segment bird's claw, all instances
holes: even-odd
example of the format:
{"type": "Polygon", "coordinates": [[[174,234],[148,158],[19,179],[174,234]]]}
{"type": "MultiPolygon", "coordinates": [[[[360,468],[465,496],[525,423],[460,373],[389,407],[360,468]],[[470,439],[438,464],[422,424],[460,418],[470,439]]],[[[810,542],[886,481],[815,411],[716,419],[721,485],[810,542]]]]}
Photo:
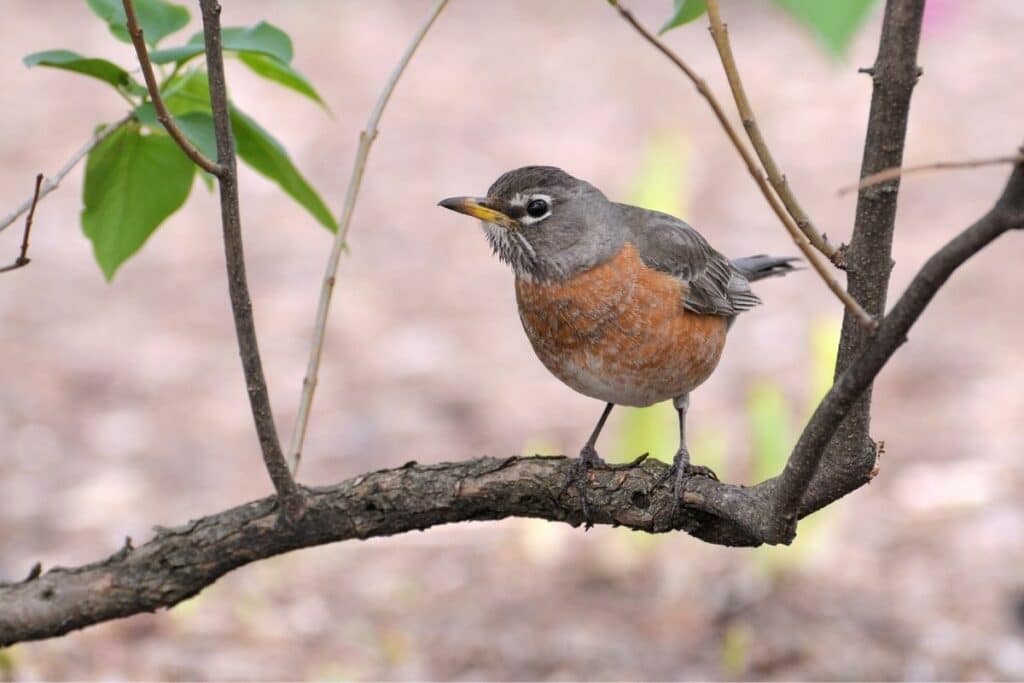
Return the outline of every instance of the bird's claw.
{"type": "Polygon", "coordinates": [[[706,466],[694,465],[689,462],[688,454],[684,451],[677,454],[672,465],[658,478],[657,485],[663,485],[668,479],[672,478],[672,505],[670,518],[675,518],[680,508],[684,489],[684,481],[689,477],[704,477],[719,481],[715,472],[706,466]]]}
{"type": "Polygon", "coordinates": [[[586,489],[587,479],[587,472],[592,469],[607,467],[606,463],[599,456],[593,446],[587,445],[581,450],[579,457],[571,465],[568,473],[559,494],[560,499],[575,482],[579,488],[579,493],[581,498],[585,529],[589,530],[593,525],[586,489]]]}

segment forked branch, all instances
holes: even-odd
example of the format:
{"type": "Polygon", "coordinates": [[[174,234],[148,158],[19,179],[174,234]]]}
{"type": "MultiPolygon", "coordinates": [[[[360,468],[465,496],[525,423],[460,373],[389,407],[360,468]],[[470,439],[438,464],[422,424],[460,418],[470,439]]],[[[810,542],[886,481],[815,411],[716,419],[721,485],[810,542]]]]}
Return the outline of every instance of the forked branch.
{"type": "Polygon", "coordinates": [[[302,515],[303,497],[287,467],[276,429],[258,345],[251,299],[248,287],[242,239],[237,168],[221,46],[220,5],[216,0],[200,0],[202,15],[211,107],[217,146],[221,213],[230,300],[251,410],[265,465],[288,519],[296,520],[302,515]]]}
{"type": "Polygon", "coordinates": [[[127,30],[135,49],[148,92],[155,109],[157,118],[171,137],[194,163],[204,170],[219,177],[225,170],[222,166],[208,159],[188,139],[177,125],[162,98],[144,38],[143,31],[138,22],[132,0],[122,0],[127,22],[127,30]]]}

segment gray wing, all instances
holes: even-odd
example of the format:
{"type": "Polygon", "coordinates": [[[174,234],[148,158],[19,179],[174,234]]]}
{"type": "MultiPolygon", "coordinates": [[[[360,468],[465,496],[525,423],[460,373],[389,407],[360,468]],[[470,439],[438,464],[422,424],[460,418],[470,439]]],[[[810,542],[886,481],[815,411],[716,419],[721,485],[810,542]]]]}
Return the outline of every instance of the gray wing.
{"type": "Polygon", "coordinates": [[[732,316],[758,305],[761,301],[751,290],[747,278],[724,256],[712,248],[700,234],[686,223],[670,215],[623,205],[635,244],[642,260],[648,267],[673,275],[688,285],[684,300],[684,307],[696,313],[732,316]]]}

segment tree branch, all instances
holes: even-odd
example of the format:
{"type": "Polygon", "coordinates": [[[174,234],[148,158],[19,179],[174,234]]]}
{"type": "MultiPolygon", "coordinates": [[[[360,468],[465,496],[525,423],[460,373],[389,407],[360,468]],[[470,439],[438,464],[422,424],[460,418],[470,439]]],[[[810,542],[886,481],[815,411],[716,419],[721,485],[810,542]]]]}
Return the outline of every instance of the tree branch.
{"type": "MultiPolygon", "coordinates": [[[[925,0],[886,0],[878,52],[873,68],[873,89],[868,119],[861,176],[902,163],[912,93],[920,73],[916,60],[925,0]]],[[[895,222],[899,181],[863,190],[858,198],[851,244],[840,252],[847,261],[847,280],[849,292],[873,315],[880,316],[885,309],[892,259],[892,241],[895,222]]],[[[877,449],[869,434],[871,387],[863,393],[833,438],[804,499],[802,511],[818,509],[869,482],[876,467],[877,449]]],[[[836,366],[836,379],[859,357],[870,337],[855,317],[847,313],[844,317],[836,366]]]]}
{"type": "Polygon", "coordinates": [[[841,265],[835,261],[836,250],[816,228],[796,198],[785,176],[778,166],[757,123],[752,107],[746,94],[729,40],[727,25],[722,21],[717,0],[707,0],[706,4],[712,38],[718,51],[742,122],[751,143],[767,174],[768,180],[799,229],[814,247],[837,265],[841,265]]]}
{"type": "MultiPolygon", "coordinates": [[[[23,641],[53,637],[100,622],[172,606],[192,596],[228,572],[245,564],[300,548],[339,541],[392,535],[449,523],[528,517],[581,525],[582,503],[575,488],[562,489],[573,462],[563,457],[534,456],[422,465],[411,462],[400,468],[368,473],[327,488],[307,489],[305,514],[288,526],[282,526],[273,498],[256,501],[170,529],[157,528],[157,536],[136,550],[128,539],[123,548],[105,560],[75,568],[54,568],[41,575],[36,566],[24,581],[0,585],[0,647],[23,641]]],[[[708,542],[734,547],[791,541],[795,517],[790,518],[790,505],[799,504],[824,450],[844,417],[906,338],[909,329],[955,269],[1005,231],[1024,228],[1024,164],[1018,164],[995,207],[928,260],[856,360],[846,368],[816,410],[800,438],[782,477],[747,488],[692,475],[683,481],[682,505],[673,517],[673,493],[664,476],[667,465],[641,457],[630,464],[593,469],[588,476],[588,501],[593,523],[614,525],[651,533],[681,530],[708,542]]],[[[805,497],[800,516],[814,510],[805,497]]]]}
{"type": "Polygon", "coordinates": [[[132,119],[134,114],[129,113],[115,122],[102,127],[78,150],[72,156],[57,172],[53,177],[45,179],[40,189],[38,199],[34,195],[29,197],[17,208],[11,213],[0,220],[0,232],[15,222],[19,217],[27,212],[37,203],[58,187],[60,183],[69,172],[97,146],[132,119]]]}
{"type": "Polygon", "coordinates": [[[624,19],[643,37],[678,67],[693,83],[710,106],[716,118],[744,162],[749,172],[771,208],[815,272],[863,328],[869,331],[874,329],[876,322],[860,305],[854,296],[847,292],[834,278],[826,265],[779,201],[761,171],[754,157],[746,147],[729,121],[722,107],[704,80],[679,57],[638,22],[633,15],[616,0],[607,0],[624,19]]]}
{"type": "Polygon", "coordinates": [[[156,111],[157,118],[171,137],[191,160],[202,169],[216,176],[220,176],[224,171],[223,167],[205,157],[187,138],[177,125],[162,99],[143,35],[143,31],[138,22],[132,0],[122,0],[127,22],[127,30],[136,51],[150,98],[156,111]]]}
{"type": "Polygon", "coordinates": [[[0,268],[0,273],[12,271],[20,268],[26,265],[31,261],[27,256],[30,234],[35,211],[40,195],[40,188],[44,177],[42,173],[38,173],[36,177],[34,187],[33,200],[26,218],[19,255],[11,265],[0,268]]]}
{"type": "Polygon", "coordinates": [[[367,125],[360,135],[358,147],[346,194],[338,230],[335,235],[327,263],[318,303],[313,335],[306,372],[302,386],[296,421],[291,437],[288,452],[289,466],[292,473],[296,472],[299,464],[318,378],[318,374],[326,330],[327,321],[341,253],[345,247],[350,224],[370,149],[378,134],[377,128],[384,109],[405,69],[437,17],[447,4],[448,0],[438,0],[430,11],[389,77],[368,120],[367,125]]]}
{"type": "Polygon", "coordinates": [[[778,525],[775,530],[777,537],[764,539],[782,541],[791,537],[797,518],[818,508],[801,503],[835,433],[858,399],[867,391],[886,362],[907,339],[906,335],[931,300],[956,269],[972,256],[1008,230],[1024,228],[1024,163],[1015,167],[1002,194],[992,210],[949,242],[926,262],[889,313],[883,319],[877,331],[857,358],[847,366],[818,406],[801,435],[779,480],[771,517],[778,525]]]}
{"type": "Polygon", "coordinates": [[[220,16],[221,7],[217,0],[200,0],[202,15],[211,105],[218,155],[220,200],[230,300],[251,409],[265,465],[287,517],[294,521],[301,515],[303,504],[302,495],[290,473],[281,449],[273,417],[267,386],[262,367],[246,273],[241,228],[236,159],[228,104],[221,43],[220,16]]]}
{"type": "Polygon", "coordinates": [[[1020,154],[955,161],[942,161],[916,165],[891,167],[864,177],[860,182],[845,186],[837,190],[840,196],[909,175],[933,171],[970,169],[994,165],[1011,164],[1017,164],[1024,161],[1024,149],[1020,154]]]}

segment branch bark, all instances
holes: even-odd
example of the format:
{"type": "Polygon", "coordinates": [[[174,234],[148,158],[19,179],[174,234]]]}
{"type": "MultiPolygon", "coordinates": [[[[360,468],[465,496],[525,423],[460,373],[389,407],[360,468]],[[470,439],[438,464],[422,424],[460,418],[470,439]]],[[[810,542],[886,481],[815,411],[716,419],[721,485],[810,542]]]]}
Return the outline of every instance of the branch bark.
{"type": "Polygon", "coordinates": [[[828,288],[843,304],[847,311],[866,330],[873,330],[876,325],[875,319],[865,311],[854,296],[842,287],[832,275],[827,266],[787,212],[768,183],[752,153],[747,149],[716,98],[705,81],[677,55],[635,19],[632,13],[615,0],[607,0],[640,35],[678,67],[691,81],[710,106],[716,118],[744,162],[749,173],[754,180],[772,210],[783,225],[806,260],[828,288]]]}
{"type": "Polygon", "coordinates": [[[319,298],[310,353],[300,395],[299,407],[288,450],[288,460],[290,471],[294,474],[298,469],[317,383],[329,311],[341,254],[345,247],[350,224],[370,149],[378,134],[378,126],[383,112],[401,76],[432,25],[447,4],[449,0],[438,0],[430,11],[389,77],[368,120],[366,127],[361,133],[337,233],[334,238],[328,259],[319,298]]]}
{"type": "Polygon", "coordinates": [[[295,521],[302,515],[303,497],[288,469],[277,433],[258,346],[251,300],[247,280],[241,230],[237,167],[227,94],[221,42],[220,17],[221,6],[217,0],[200,0],[202,15],[211,105],[218,154],[220,202],[230,300],[251,409],[265,465],[288,519],[295,521]]]}
{"type": "Polygon", "coordinates": [[[127,29],[137,55],[150,98],[156,111],[157,118],[171,137],[188,157],[203,170],[219,177],[224,171],[223,167],[204,156],[187,138],[177,125],[162,98],[144,38],[142,29],[138,22],[132,0],[122,0],[126,17],[127,29]]]}

